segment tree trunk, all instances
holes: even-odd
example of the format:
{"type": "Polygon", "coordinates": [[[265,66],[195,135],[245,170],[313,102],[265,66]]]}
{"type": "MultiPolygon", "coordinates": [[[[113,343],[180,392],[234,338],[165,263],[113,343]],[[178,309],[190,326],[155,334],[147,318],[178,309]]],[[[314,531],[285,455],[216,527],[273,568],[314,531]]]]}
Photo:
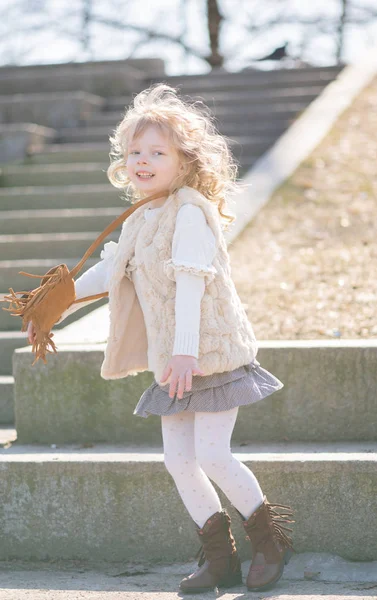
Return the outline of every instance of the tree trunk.
{"type": "Polygon", "coordinates": [[[91,46],[91,35],[90,30],[92,22],[93,17],[92,16],[93,9],[92,0],[83,0],[82,8],[81,31],[80,39],[81,43],[81,47],[85,55],[86,60],[91,60],[93,56],[91,46]]]}
{"type": "Polygon", "coordinates": [[[348,0],[340,0],[341,4],[341,9],[340,16],[338,24],[337,33],[337,41],[336,56],[336,60],[337,64],[341,64],[343,54],[345,37],[345,29],[347,21],[348,4],[348,0]]]}
{"type": "Polygon", "coordinates": [[[212,68],[215,67],[222,67],[225,58],[220,54],[219,49],[220,26],[223,18],[219,11],[218,0],[206,0],[207,8],[207,17],[208,31],[211,51],[210,55],[205,58],[212,68]]]}

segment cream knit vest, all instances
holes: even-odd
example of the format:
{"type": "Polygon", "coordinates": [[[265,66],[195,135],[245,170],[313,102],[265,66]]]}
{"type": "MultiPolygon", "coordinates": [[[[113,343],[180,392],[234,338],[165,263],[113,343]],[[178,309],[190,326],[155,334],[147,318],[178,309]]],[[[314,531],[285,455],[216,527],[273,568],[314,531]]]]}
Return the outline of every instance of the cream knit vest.
{"type": "Polygon", "coordinates": [[[257,345],[253,330],[244,310],[231,277],[229,258],[217,208],[194,188],[184,187],[167,199],[157,217],[150,220],[144,220],[144,205],[138,209],[124,222],[115,255],[109,288],[110,329],[103,363],[101,369],[101,377],[105,379],[116,379],[147,370],[153,371],[156,381],[160,382],[164,370],[172,356],[175,332],[175,291],[176,285],[172,271],[171,250],[177,214],[181,206],[190,203],[200,207],[204,212],[207,222],[215,236],[217,250],[213,263],[217,273],[209,277],[201,303],[200,337],[198,364],[205,375],[232,370],[252,361],[257,353],[257,345]],[[143,292],[151,308],[150,322],[146,323],[128,270],[131,258],[138,271],[143,292]]]}

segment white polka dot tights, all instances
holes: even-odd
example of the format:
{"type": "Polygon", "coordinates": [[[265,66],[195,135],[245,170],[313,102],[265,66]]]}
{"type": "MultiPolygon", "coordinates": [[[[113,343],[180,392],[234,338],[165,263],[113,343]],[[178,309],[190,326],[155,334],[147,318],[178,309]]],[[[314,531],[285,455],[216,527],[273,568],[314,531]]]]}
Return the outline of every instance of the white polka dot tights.
{"type": "Polygon", "coordinates": [[[199,527],[203,526],[207,519],[222,508],[219,497],[209,478],[217,484],[233,505],[247,519],[263,501],[263,493],[255,476],[246,466],[232,455],[230,445],[231,438],[238,413],[238,406],[231,410],[218,412],[183,412],[161,418],[165,466],[173,478],[183,502],[190,515],[199,527]]]}

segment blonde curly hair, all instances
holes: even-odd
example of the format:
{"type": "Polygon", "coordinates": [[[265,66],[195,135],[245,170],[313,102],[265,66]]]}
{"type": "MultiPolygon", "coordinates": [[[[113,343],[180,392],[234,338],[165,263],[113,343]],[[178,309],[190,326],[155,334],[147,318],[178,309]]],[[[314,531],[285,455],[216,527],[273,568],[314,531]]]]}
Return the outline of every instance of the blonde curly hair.
{"type": "Polygon", "coordinates": [[[227,194],[238,191],[237,177],[238,167],[228,146],[227,138],[219,133],[214,124],[214,118],[207,107],[200,100],[189,104],[178,97],[176,89],[165,84],[156,84],[137,94],[132,104],[126,111],[122,119],[110,137],[111,151],[109,155],[111,163],[107,170],[107,176],[114,187],[131,191],[133,204],[140,199],[138,192],[131,182],[127,174],[126,163],[129,144],[150,125],[156,125],[168,132],[171,141],[177,150],[184,166],[183,173],[174,180],[170,192],[174,192],[184,185],[196,189],[217,206],[224,230],[236,219],[233,214],[225,212],[227,194]]]}

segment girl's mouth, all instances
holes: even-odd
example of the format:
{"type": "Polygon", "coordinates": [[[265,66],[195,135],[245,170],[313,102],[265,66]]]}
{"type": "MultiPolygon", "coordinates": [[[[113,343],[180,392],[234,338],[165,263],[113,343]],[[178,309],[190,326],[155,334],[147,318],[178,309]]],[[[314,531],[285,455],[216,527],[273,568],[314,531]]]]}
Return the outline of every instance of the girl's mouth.
{"type": "Polygon", "coordinates": [[[151,179],[154,175],[154,174],[146,172],[144,172],[140,171],[136,173],[137,177],[141,179],[151,179]]]}

